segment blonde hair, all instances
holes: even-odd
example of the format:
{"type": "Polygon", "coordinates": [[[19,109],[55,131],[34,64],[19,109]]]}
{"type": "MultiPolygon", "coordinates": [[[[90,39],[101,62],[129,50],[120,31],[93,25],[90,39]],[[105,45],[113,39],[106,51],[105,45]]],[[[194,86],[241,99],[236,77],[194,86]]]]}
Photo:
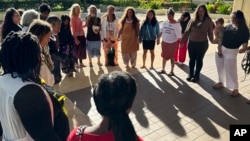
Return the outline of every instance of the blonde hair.
{"type": "Polygon", "coordinates": [[[90,5],[88,8],[88,15],[92,14],[90,12],[92,7],[93,8],[95,9],[95,16],[97,16],[97,7],[94,5],[90,5]]]}
{"type": "Polygon", "coordinates": [[[71,6],[69,15],[70,17],[71,18],[75,16],[79,16],[80,18],[81,9],[79,4],[77,3],[75,3],[71,6]],[[79,8],[80,12],[79,11],[79,15],[76,15],[75,10],[77,8],[79,8]]]}

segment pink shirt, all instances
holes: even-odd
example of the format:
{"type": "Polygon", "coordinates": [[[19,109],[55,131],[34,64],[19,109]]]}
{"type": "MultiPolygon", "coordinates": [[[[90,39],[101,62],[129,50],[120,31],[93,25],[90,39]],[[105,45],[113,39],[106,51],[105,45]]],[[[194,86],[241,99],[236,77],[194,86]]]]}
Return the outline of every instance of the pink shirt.
{"type": "MultiPolygon", "coordinates": [[[[113,132],[109,131],[111,132],[109,132],[105,134],[100,135],[87,133],[84,132],[82,137],[81,141],[115,141],[115,138],[113,132]]],[[[67,141],[79,141],[79,137],[77,135],[76,137],[76,132],[77,128],[75,128],[69,135],[67,139],[67,141]]],[[[140,137],[138,137],[138,141],[142,141],[144,140],[140,137]]]]}
{"type": "Polygon", "coordinates": [[[80,17],[72,17],[70,21],[71,31],[73,36],[81,36],[85,35],[84,30],[83,31],[84,26],[82,21],[80,17]]]}

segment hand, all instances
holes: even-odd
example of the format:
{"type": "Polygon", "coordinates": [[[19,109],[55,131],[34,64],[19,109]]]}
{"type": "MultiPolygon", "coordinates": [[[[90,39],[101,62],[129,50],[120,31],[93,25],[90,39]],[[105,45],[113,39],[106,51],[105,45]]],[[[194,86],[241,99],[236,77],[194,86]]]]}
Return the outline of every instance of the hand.
{"type": "Polygon", "coordinates": [[[78,45],[80,44],[80,41],[77,39],[75,39],[75,44],[78,45]]]}
{"type": "Polygon", "coordinates": [[[161,44],[160,43],[160,38],[157,38],[157,45],[161,44]]]}
{"type": "Polygon", "coordinates": [[[239,51],[239,53],[246,53],[244,52],[248,49],[246,48],[240,48],[239,51]]]}

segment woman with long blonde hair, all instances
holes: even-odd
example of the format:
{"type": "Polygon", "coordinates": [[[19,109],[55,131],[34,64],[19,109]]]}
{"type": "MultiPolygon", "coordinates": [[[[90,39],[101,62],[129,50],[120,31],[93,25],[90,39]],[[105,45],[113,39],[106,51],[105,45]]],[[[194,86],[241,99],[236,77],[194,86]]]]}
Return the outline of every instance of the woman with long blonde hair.
{"type": "Polygon", "coordinates": [[[81,9],[79,4],[76,3],[72,5],[70,11],[70,24],[71,30],[74,40],[74,47],[73,51],[76,58],[76,67],[80,68],[81,67],[87,67],[83,64],[82,59],[86,59],[86,40],[84,30],[83,31],[84,26],[82,20],[80,16],[81,12],[81,9]],[[81,64],[78,64],[78,60],[79,58],[79,63],[81,64]]]}
{"type": "Polygon", "coordinates": [[[132,7],[127,7],[122,17],[120,22],[121,26],[120,31],[118,36],[119,38],[121,34],[121,49],[123,61],[126,66],[126,68],[129,68],[129,61],[131,64],[132,68],[135,68],[136,64],[137,54],[137,52],[139,48],[139,38],[138,40],[139,32],[140,20],[136,17],[135,13],[135,9],[132,7]]]}

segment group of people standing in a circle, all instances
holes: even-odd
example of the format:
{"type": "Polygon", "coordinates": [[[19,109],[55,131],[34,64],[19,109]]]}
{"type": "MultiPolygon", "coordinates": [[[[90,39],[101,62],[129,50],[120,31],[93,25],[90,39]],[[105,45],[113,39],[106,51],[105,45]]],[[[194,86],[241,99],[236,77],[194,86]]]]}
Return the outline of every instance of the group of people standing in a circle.
{"type": "Polygon", "coordinates": [[[61,19],[56,16],[51,16],[47,17],[50,11],[46,6],[42,8],[40,15],[32,9],[23,13],[29,19],[35,17],[31,20],[24,20],[22,26],[20,26],[20,16],[17,10],[11,8],[6,11],[5,19],[2,25],[2,47],[0,51],[0,59],[3,70],[3,74],[0,77],[0,93],[1,97],[0,102],[0,126],[2,123],[3,135],[3,140],[51,140],[55,141],[66,140],[70,141],[81,140],[97,140],[142,141],[143,139],[137,135],[130,119],[128,115],[130,111],[137,92],[136,81],[129,73],[117,71],[102,75],[99,79],[93,90],[93,95],[97,110],[102,115],[102,119],[99,125],[89,127],[83,126],[77,127],[70,132],[67,118],[57,117],[58,109],[53,106],[53,102],[51,96],[41,86],[41,78],[44,78],[49,85],[53,86],[55,82],[59,83],[61,79],[60,73],[62,53],[71,52],[73,57],[70,67],[75,68],[86,67],[82,60],[88,57],[89,61],[89,67],[93,67],[92,58],[96,57],[98,67],[103,65],[100,60],[101,54],[101,45],[103,45],[105,60],[105,65],[110,65],[114,66],[118,65],[118,41],[121,40],[121,55],[126,68],[136,68],[137,52],[139,49],[139,44],[142,43],[143,49],[143,62],[142,69],[146,68],[146,56],[149,49],[151,57],[150,69],[154,69],[154,61],[155,57],[154,50],[156,44],[161,44],[162,70],[158,73],[165,74],[166,61],[171,60],[171,67],[168,76],[174,76],[174,69],[175,63],[184,63],[187,49],[189,57],[189,74],[186,81],[197,82],[200,80],[200,75],[203,64],[203,59],[208,48],[210,42],[218,44],[215,55],[215,60],[219,78],[219,82],[212,86],[215,90],[227,86],[231,91],[232,96],[239,96],[237,70],[237,53],[244,53],[247,49],[249,36],[249,32],[243,12],[238,10],[231,13],[231,23],[224,26],[223,20],[216,20],[216,26],[209,15],[205,5],[199,5],[194,13],[194,17],[192,20],[189,12],[184,12],[178,21],[174,19],[175,12],[171,7],[167,11],[167,20],[160,26],[155,14],[154,10],[149,10],[146,15],[145,19],[140,26],[140,22],[133,7],[127,7],[119,23],[114,12],[116,7],[112,6],[107,6],[107,13],[100,18],[97,15],[97,8],[92,5],[89,8],[89,13],[84,24],[81,18],[81,10],[79,4],[73,4],[69,15],[62,15],[61,19]],[[87,27],[87,33],[85,38],[84,28],[87,27]],[[35,19],[40,16],[44,21],[35,19]],[[59,121],[66,125],[62,128],[59,121]],[[26,32],[18,32],[22,30],[26,32]]]}

